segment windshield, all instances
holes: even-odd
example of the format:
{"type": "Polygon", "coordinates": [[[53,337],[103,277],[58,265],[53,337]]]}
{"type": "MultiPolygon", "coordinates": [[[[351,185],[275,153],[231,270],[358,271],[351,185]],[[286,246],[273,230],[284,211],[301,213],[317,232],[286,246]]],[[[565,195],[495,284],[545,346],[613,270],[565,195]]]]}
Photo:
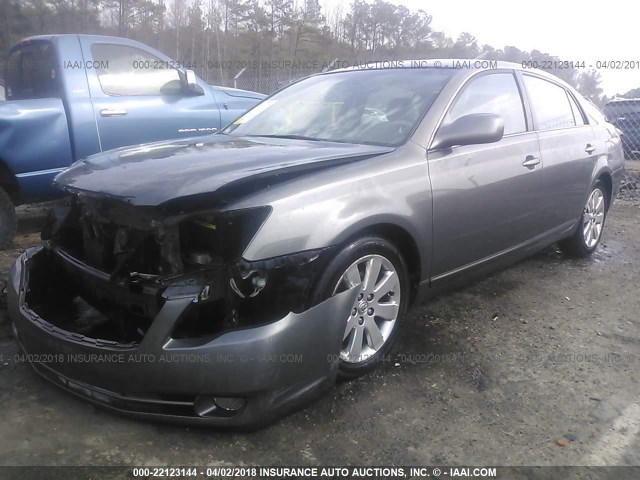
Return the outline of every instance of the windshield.
{"type": "Polygon", "coordinates": [[[405,142],[455,71],[447,69],[388,69],[384,70],[360,70],[320,75],[308,78],[286,88],[261,103],[227,127],[223,132],[235,135],[297,138],[348,143],[396,146],[405,142]]]}

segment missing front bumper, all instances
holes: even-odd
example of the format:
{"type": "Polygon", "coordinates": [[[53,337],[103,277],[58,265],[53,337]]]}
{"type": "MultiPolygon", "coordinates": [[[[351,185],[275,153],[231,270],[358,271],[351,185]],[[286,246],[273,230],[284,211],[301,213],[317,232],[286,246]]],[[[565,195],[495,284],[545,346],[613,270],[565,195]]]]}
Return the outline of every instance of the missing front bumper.
{"type": "Polygon", "coordinates": [[[345,319],[356,295],[356,290],[347,291],[299,314],[290,313],[278,320],[265,325],[223,333],[210,340],[176,339],[171,336],[178,318],[196,299],[198,295],[185,293],[166,299],[140,343],[136,345],[128,345],[91,338],[56,327],[34,312],[25,301],[29,285],[29,274],[37,264],[43,249],[34,247],[21,255],[11,269],[8,290],[9,309],[17,339],[36,371],[60,386],[93,402],[123,413],[150,418],[233,427],[250,427],[262,424],[309,400],[335,382],[345,319]],[[210,401],[208,409],[206,399],[232,399],[222,405],[240,405],[239,409],[217,407],[215,400],[210,401]]]}

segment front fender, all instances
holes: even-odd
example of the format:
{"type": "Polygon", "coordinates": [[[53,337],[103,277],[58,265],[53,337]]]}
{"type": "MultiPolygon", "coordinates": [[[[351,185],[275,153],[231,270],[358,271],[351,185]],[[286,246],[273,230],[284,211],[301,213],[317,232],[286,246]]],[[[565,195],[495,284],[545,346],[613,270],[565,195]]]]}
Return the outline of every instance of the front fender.
{"type": "Polygon", "coordinates": [[[259,93],[237,90],[236,94],[232,95],[221,88],[211,86],[210,88],[218,105],[220,110],[221,126],[223,128],[254,107],[263,100],[266,96],[259,93]],[[241,93],[246,92],[246,94],[241,93]]]}
{"type": "Polygon", "coordinates": [[[250,261],[280,256],[296,252],[334,246],[364,230],[379,225],[391,225],[404,230],[412,237],[419,249],[421,271],[428,272],[431,234],[431,207],[432,201],[426,162],[401,165],[391,170],[388,166],[397,160],[391,155],[383,160],[387,165],[386,170],[372,162],[357,163],[325,172],[284,187],[290,191],[285,197],[280,190],[279,198],[267,203],[272,207],[272,212],[243,253],[243,258],[250,261]],[[354,176],[357,171],[367,171],[366,175],[354,176]]]}

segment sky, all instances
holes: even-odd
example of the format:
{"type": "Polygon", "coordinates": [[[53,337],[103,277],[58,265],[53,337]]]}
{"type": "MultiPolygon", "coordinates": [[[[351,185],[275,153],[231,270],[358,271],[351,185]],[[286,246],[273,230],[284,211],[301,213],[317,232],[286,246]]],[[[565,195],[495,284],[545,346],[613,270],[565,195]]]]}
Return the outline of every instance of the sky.
{"type": "MultiPolygon", "coordinates": [[[[596,67],[596,61],[635,61],[635,69],[599,69],[602,79],[601,86],[608,97],[624,93],[631,89],[640,87],[640,29],[638,25],[640,2],[617,0],[598,2],[567,0],[538,0],[527,2],[511,0],[386,0],[396,4],[403,4],[415,11],[422,9],[433,17],[432,28],[444,32],[455,39],[461,32],[467,32],[476,37],[479,45],[489,44],[495,48],[502,48],[507,44],[526,51],[535,49],[556,56],[561,60],[585,62],[586,66],[596,67]]],[[[326,13],[336,5],[350,3],[350,0],[319,0],[326,13]]]]}

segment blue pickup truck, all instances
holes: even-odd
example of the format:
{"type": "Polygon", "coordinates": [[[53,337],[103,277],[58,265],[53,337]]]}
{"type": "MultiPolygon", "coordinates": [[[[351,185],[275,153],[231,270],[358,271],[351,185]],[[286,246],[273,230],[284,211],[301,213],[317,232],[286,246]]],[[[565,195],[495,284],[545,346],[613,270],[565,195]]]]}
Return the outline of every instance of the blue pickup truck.
{"type": "Polygon", "coordinates": [[[51,184],[53,177],[78,159],[113,148],[161,140],[211,134],[232,121],[264,98],[262,94],[241,90],[208,85],[178,62],[139,42],[117,37],[67,34],[27,38],[10,49],[6,61],[5,86],[6,101],[0,103],[0,248],[12,242],[16,227],[15,205],[50,199],[60,194],[51,184]]]}

